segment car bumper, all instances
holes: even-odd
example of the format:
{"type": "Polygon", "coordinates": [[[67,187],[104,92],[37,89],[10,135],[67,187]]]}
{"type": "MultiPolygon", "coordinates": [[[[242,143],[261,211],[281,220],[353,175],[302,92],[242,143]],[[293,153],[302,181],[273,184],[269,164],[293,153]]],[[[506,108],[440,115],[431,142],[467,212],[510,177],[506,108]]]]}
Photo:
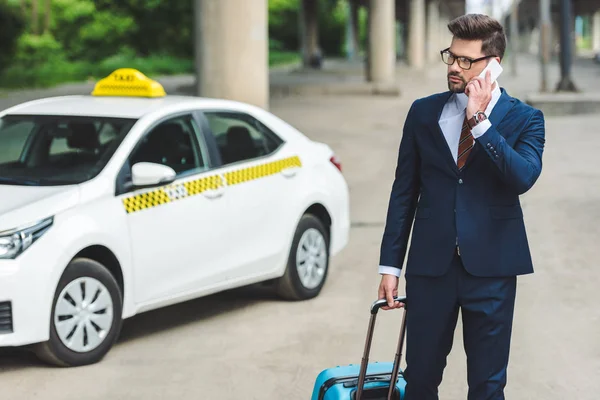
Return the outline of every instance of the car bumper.
{"type": "Polygon", "coordinates": [[[15,260],[0,260],[0,347],[20,346],[45,341],[49,339],[49,325],[53,295],[56,284],[52,271],[56,270],[52,264],[52,257],[48,257],[49,252],[46,251],[43,236],[15,260]]]}
{"type": "Polygon", "coordinates": [[[332,239],[330,247],[330,252],[332,256],[336,255],[346,247],[349,241],[350,230],[351,226],[350,211],[350,198],[348,185],[341,174],[338,177],[336,189],[334,192],[334,199],[335,209],[332,216],[332,239]]]}

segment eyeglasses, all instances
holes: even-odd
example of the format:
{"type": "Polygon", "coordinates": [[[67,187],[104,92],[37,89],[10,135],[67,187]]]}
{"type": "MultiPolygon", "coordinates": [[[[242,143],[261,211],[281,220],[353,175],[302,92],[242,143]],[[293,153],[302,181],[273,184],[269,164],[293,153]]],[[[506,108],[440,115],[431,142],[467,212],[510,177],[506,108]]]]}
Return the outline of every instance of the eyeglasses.
{"type": "Polygon", "coordinates": [[[465,70],[469,70],[472,66],[472,64],[486,59],[496,57],[495,55],[491,55],[482,57],[481,58],[473,59],[467,57],[461,56],[457,56],[451,53],[448,48],[440,52],[443,62],[448,65],[452,65],[456,62],[458,62],[459,67],[465,70]]]}

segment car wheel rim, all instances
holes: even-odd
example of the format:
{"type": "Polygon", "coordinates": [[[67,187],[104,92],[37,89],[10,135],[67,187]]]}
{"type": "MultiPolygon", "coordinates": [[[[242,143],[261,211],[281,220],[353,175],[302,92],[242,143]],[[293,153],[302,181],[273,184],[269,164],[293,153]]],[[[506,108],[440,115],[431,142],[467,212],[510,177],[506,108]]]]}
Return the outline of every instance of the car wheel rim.
{"type": "Polygon", "coordinates": [[[310,228],[304,232],[300,239],[297,250],[296,259],[296,266],[299,278],[303,286],[308,289],[313,289],[319,286],[322,282],[324,278],[327,266],[327,250],[325,240],[321,232],[314,228],[310,228]]]}
{"type": "Polygon", "coordinates": [[[80,353],[88,352],[100,346],[110,331],[113,323],[113,301],[108,289],[98,280],[88,277],[82,277],[71,282],[63,289],[58,298],[55,308],[54,326],[61,341],[68,349],[80,353]]]}

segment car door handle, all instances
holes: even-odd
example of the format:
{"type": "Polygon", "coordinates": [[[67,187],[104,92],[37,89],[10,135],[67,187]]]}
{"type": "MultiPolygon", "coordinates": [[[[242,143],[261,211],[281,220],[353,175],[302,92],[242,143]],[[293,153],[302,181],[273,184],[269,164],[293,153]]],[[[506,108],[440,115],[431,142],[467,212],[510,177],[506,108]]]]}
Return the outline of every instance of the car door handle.
{"type": "Polygon", "coordinates": [[[298,167],[287,167],[289,168],[282,169],[281,172],[282,175],[289,178],[293,177],[297,174],[298,170],[298,167]]]}
{"type": "Polygon", "coordinates": [[[219,198],[223,196],[225,190],[224,186],[222,186],[216,189],[211,189],[203,191],[202,194],[206,197],[210,199],[214,199],[219,198]]]}

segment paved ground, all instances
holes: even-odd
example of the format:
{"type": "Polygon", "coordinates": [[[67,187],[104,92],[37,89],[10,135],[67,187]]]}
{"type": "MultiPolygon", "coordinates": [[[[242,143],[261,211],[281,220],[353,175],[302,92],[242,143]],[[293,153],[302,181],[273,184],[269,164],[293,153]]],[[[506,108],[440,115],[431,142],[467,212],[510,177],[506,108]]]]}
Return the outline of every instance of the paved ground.
{"type": "MultiPolygon", "coordinates": [[[[319,299],[301,303],[283,303],[258,290],[238,290],[143,314],[126,322],[120,342],[100,365],[68,370],[47,368],[21,352],[0,354],[0,383],[3,399],[85,400],[130,399],[309,399],[315,377],[324,367],[360,362],[370,303],[375,299],[379,279],[376,269],[380,241],[402,124],[412,98],[443,89],[443,70],[420,75],[403,72],[403,97],[291,97],[274,100],[272,110],[314,138],[329,143],[340,156],[351,188],[353,228],[349,247],[333,262],[330,279],[319,299]]],[[[597,399],[600,391],[600,314],[597,299],[600,271],[597,267],[597,252],[600,235],[600,173],[597,168],[600,142],[597,131],[600,118],[593,115],[573,118],[547,118],[547,147],[543,174],[536,186],[522,198],[537,273],[520,279],[507,397],[514,400],[597,399]]],[[[441,399],[466,399],[466,369],[459,322],[453,353],[450,357],[441,389],[441,399]]],[[[400,321],[398,311],[380,314],[371,360],[391,360],[400,321]]],[[[506,79],[510,92],[522,90],[523,83],[506,79]]]]}

